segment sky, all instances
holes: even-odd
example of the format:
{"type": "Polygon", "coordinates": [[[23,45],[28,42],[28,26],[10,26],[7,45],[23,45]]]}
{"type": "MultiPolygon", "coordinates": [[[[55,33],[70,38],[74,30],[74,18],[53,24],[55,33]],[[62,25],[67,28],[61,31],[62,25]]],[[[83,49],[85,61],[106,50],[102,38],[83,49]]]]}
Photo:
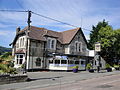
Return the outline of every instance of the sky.
{"type": "MultiPolygon", "coordinates": [[[[120,17],[120,0],[0,0],[0,10],[20,10],[21,11],[30,10],[36,13],[49,17],[65,22],[76,26],[79,27],[85,28],[86,29],[82,29],[87,40],[89,39],[90,30],[91,30],[93,25],[95,26],[99,22],[103,20],[104,18],[113,28],[114,29],[119,29],[120,27],[120,21],[119,23],[120,17]]],[[[27,18],[28,16],[26,12],[2,12],[0,11],[0,46],[9,47],[9,44],[12,43],[16,33],[16,28],[20,26],[22,30],[26,25],[27,27],[27,18]]],[[[33,26],[42,27],[52,30],[57,31],[63,31],[75,28],[75,27],[70,26],[60,23],[54,21],[32,14],[31,21],[32,21],[31,25],[33,26]]]]}

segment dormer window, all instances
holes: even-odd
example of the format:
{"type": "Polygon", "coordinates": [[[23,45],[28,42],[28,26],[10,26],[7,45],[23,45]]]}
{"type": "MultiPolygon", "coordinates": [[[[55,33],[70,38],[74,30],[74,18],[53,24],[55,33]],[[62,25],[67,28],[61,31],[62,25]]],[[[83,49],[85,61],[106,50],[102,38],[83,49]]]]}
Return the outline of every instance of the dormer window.
{"type": "Polygon", "coordinates": [[[47,47],[48,49],[52,49],[55,50],[56,48],[56,39],[54,38],[48,38],[47,43],[47,47]]]}

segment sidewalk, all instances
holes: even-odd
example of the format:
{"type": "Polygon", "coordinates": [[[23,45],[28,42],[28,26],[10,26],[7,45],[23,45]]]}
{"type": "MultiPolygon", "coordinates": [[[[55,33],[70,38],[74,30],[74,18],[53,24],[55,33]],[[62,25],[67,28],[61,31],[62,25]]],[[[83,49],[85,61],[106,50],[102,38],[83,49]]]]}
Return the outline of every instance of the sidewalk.
{"type": "Polygon", "coordinates": [[[28,82],[16,83],[8,84],[0,85],[0,90],[9,90],[7,89],[11,90],[10,89],[14,90],[12,89],[17,90],[15,89],[20,90],[26,90],[31,89],[33,90],[35,88],[41,88],[49,86],[61,84],[72,83],[83,80],[89,79],[102,77],[116,74],[120,74],[120,71],[107,72],[103,70],[103,71],[100,72],[102,73],[96,73],[98,72],[92,73],[87,72],[89,71],[82,71],[77,73],[69,72],[29,72],[27,73],[29,78],[32,80],[28,82]]]}

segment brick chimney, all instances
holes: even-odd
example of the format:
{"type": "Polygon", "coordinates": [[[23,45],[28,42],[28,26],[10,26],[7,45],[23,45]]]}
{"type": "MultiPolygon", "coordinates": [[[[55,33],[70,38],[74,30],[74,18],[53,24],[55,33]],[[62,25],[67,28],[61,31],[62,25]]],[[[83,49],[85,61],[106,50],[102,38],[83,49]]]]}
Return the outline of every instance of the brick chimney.
{"type": "Polygon", "coordinates": [[[20,30],[20,27],[17,27],[16,30],[16,36],[20,30]]]}

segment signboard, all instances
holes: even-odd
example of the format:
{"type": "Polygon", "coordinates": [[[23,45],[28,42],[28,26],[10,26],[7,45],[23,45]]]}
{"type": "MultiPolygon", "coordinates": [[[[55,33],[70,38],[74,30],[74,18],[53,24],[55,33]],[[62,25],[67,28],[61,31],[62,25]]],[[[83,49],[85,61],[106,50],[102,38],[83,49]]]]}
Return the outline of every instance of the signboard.
{"type": "Polygon", "coordinates": [[[96,43],[95,46],[95,50],[96,52],[100,52],[101,50],[101,44],[100,43],[96,43]]]}

